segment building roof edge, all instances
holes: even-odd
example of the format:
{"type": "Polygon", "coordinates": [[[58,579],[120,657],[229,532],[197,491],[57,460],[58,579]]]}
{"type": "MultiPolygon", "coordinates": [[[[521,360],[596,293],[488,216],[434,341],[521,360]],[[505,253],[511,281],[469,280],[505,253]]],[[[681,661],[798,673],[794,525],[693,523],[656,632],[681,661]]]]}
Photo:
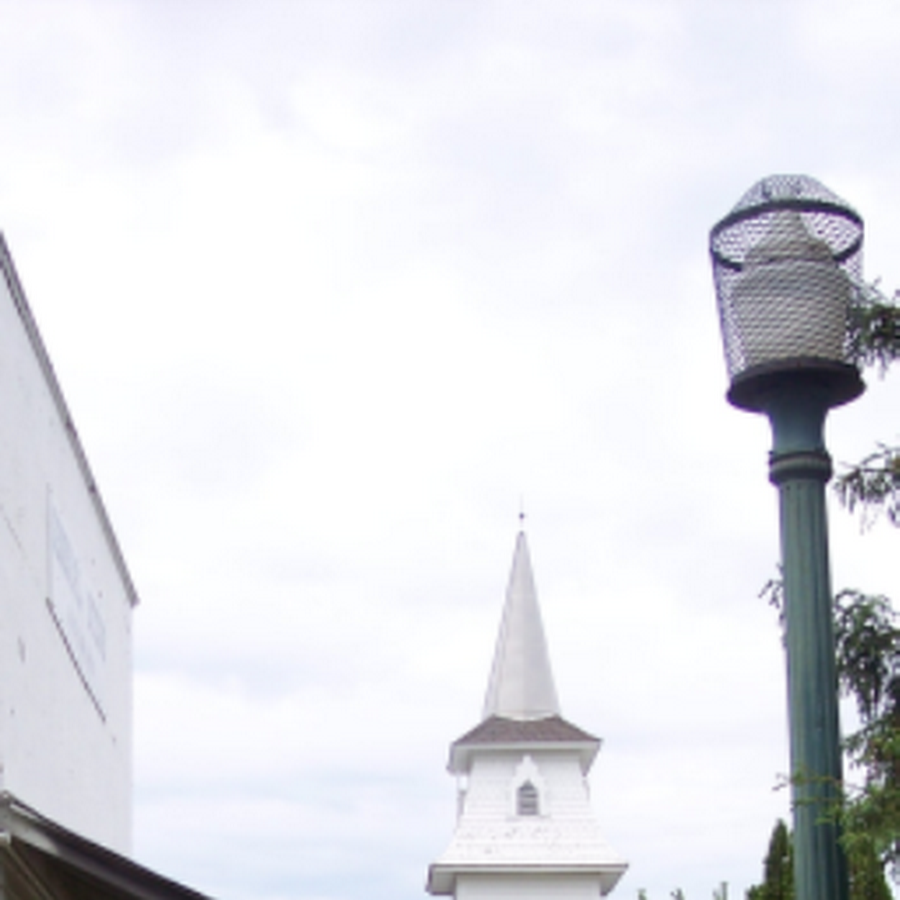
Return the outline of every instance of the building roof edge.
{"type": "Polygon", "coordinates": [[[57,410],[95,510],[132,607],[138,605],[139,597],[101,495],[48,353],[28,302],[4,235],[0,231],[0,267],[14,303],[57,410]]]}

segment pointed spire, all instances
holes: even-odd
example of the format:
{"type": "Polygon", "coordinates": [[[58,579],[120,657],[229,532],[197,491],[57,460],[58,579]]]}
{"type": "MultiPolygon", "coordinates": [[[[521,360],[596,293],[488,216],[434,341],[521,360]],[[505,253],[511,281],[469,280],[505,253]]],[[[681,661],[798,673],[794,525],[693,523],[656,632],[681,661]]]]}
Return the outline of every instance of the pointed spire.
{"type": "Polygon", "coordinates": [[[517,720],[534,720],[560,714],[524,531],[520,531],[517,538],[514,557],[483,715],[484,720],[494,716],[517,720]]]}

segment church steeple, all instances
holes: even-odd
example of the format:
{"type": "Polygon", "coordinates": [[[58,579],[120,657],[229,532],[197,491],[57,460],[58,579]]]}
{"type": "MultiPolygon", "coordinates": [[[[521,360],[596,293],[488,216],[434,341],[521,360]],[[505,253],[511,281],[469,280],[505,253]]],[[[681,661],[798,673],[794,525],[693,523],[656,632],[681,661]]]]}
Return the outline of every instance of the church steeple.
{"type": "Polygon", "coordinates": [[[560,712],[531,566],[525,533],[520,531],[517,538],[512,567],[483,713],[483,720],[495,716],[522,721],[558,716],[560,712]]]}
{"type": "Polygon", "coordinates": [[[628,866],[603,838],[590,807],[587,775],[600,747],[600,740],[561,718],[524,533],[518,533],[513,564],[481,723],[452,744],[448,769],[458,777],[458,821],[449,847],[429,869],[427,888],[432,895],[449,895],[459,900],[493,900],[525,895],[534,900],[601,897],[611,891],[628,866]]]}

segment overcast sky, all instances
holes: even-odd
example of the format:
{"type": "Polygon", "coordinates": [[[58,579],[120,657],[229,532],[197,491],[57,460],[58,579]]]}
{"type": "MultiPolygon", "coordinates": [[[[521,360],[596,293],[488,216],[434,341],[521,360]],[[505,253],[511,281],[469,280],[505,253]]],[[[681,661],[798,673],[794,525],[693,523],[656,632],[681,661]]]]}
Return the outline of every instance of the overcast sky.
{"type": "MultiPolygon", "coordinates": [[[[456,790],[445,768],[448,744],[478,722],[522,506],[564,716],[605,739],[592,776],[594,803],[609,842],[632,864],[614,896],[666,900],[675,886],[699,900],[725,880],[736,898],[758,876],[773,821],[788,812],[784,666],[776,615],[757,595],[777,563],[776,497],[766,478],[767,422],[729,407],[707,252],[708,230],[758,178],[777,172],[810,173],[852,204],[867,220],[866,277],[900,288],[900,7],[889,0],[548,2],[473,0],[0,2],[0,220],[143,600],[136,613],[136,859],[223,900],[414,900],[452,833],[456,790]]],[[[834,584],[900,596],[896,533],[882,522],[862,536],[857,523],[832,506],[834,584]]],[[[828,443],[837,462],[854,459],[878,441],[898,441],[899,378],[870,375],[867,395],[829,418],[828,443]]]]}

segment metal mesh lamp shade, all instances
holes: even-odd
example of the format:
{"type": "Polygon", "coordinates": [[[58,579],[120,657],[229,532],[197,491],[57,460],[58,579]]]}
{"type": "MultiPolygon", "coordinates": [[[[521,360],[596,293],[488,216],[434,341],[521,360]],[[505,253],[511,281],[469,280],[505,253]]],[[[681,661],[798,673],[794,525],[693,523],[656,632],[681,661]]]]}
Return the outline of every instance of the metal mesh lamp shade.
{"type": "Polygon", "coordinates": [[[862,392],[862,381],[848,354],[848,319],[853,293],[860,277],[863,224],[858,214],[821,184],[805,176],[771,176],[755,184],[710,232],[710,249],[725,353],[731,384],[728,396],[733,405],[752,410],[762,410],[761,399],[774,383],[801,372],[827,386],[834,405],[848,401],[862,392]]]}

